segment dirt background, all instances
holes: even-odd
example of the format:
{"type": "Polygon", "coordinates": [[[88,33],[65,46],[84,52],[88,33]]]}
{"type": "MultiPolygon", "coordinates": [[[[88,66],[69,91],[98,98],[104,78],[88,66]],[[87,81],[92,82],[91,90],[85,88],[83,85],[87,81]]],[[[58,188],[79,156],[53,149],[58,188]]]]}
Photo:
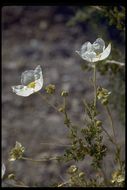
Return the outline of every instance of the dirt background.
{"type": "MultiPolygon", "coordinates": [[[[81,65],[84,61],[75,53],[85,41],[89,41],[94,42],[98,35],[98,31],[91,30],[90,25],[83,25],[79,24],[71,27],[68,27],[66,23],[75,13],[72,7],[62,7],[56,6],[52,7],[48,6],[8,6],[2,8],[2,159],[6,166],[6,174],[3,182],[3,186],[13,186],[11,182],[6,178],[9,173],[15,173],[17,179],[22,181],[29,186],[38,186],[42,187],[51,185],[55,183],[62,182],[67,180],[66,170],[71,164],[75,164],[73,161],[66,164],[58,164],[56,161],[44,162],[40,164],[24,161],[16,161],[13,163],[8,163],[8,151],[14,146],[16,141],[20,142],[26,149],[25,156],[38,159],[46,156],[51,157],[55,155],[59,155],[64,153],[64,147],[58,146],[60,143],[65,144],[69,144],[69,141],[67,137],[68,130],[64,124],[63,118],[44,102],[38,94],[34,94],[28,97],[22,97],[18,96],[12,92],[11,86],[20,84],[20,76],[23,71],[33,69],[38,65],[41,65],[43,72],[45,86],[51,83],[56,85],[56,94],[51,97],[50,100],[53,104],[57,102],[62,103],[62,99],[59,94],[62,89],[69,91],[68,104],[68,110],[73,122],[76,122],[79,126],[83,127],[84,115],[81,100],[84,97],[89,100],[93,97],[93,88],[90,84],[91,72],[82,72],[81,65]],[[50,143],[48,144],[40,144],[42,143],[50,143]]],[[[112,112],[115,123],[117,139],[123,148],[122,155],[124,158],[124,147],[125,135],[124,127],[119,120],[117,110],[112,110],[112,112]]],[[[111,170],[114,166],[112,159],[113,148],[109,146],[110,148],[110,154],[106,157],[105,164],[105,170],[108,176],[111,170]]],[[[92,176],[93,170],[89,167],[90,163],[87,157],[84,162],[75,163],[89,176],[92,176]]],[[[98,84],[102,84],[102,86],[107,87],[109,82],[107,78],[97,73],[97,78],[98,84]]],[[[99,108],[102,113],[104,112],[102,119],[107,128],[109,124],[106,118],[104,111],[99,108]]],[[[99,27],[104,27],[105,32],[108,29],[101,22],[99,27]]],[[[107,35],[107,40],[114,42],[110,35],[107,35]]],[[[123,50],[125,45],[121,42],[120,46],[123,50]]],[[[110,127],[108,129],[109,133],[111,133],[110,127]]],[[[106,142],[107,138],[104,139],[106,142]]],[[[43,93],[43,88],[41,92],[43,93]]]]}

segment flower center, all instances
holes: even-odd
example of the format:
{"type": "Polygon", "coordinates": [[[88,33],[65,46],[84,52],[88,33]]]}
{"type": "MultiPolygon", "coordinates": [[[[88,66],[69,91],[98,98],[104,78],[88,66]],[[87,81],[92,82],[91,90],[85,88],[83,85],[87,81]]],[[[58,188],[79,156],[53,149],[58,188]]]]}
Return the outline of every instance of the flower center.
{"type": "Polygon", "coordinates": [[[27,87],[30,88],[35,88],[35,82],[32,82],[28,84],[27,87]]]}
{"type": "Polygon", "coordinates": [[[101,57],[100,53],[96,53],[96,57],[99,58],[101,57]]]}

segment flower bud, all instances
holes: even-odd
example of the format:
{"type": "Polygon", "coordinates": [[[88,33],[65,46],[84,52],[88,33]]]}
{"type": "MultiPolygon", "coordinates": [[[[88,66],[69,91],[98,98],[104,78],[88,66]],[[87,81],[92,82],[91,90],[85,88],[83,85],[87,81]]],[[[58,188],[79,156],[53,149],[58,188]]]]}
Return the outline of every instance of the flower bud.
{"type": "Polygon", "coordinates": [[[15,175],[12,173],[8,175],[8,179],[15,179],[15,175]]]}
{"type": "Polygon", "coordinates": [[[64,90],[61,92],[61,96],[66,97],[68,96],[68,92],[64,90]]]}
{"type": "Polygon", "coordinates": [[[64,107],[61,107],[57,110],[60,112],[64,112],[65,110],[65,108],[64,107]]]}
{"type": "Polygon", "coordinates": [[[9,157],[9,161],[14,161],[18,159],[21,159],[23,154],[25,150],[25,148],[21,145],[22,144],[16,141],[16,143],[15,147],[11,149],[9,157]]]}
{"type": "Polygon", "coordinates": [[[96,121],[96,126],[99,127],[102,125],[102,122],[99,120],[96,121]]]}
{"type": "Polygon", "coordinates": [[[106,99],[104,99],[100,102],[104,105],[107,105],[108,104],[108,100],[106,99]]]}
{"type": "Polygon", "coordinates": [[[80,179],[81,178],[85,176],[84,172],[80,172],[79,175],[80,179]]]}
{"type": "Polygon", "coordinates": [[[55,91],[55,85],[50,84],[46,87],[45,88],[46,92],[49,94],[53,94],[55,91]]]}
{"type": "Polygon", "coordinates": [[[64,124],[70,124],[70,119],[66,118],[65,117],[64,124]]]}
{"type": "Polygon", "coordinates": [[[75,165],[71,165],[68,171],[70,174],[75,173],[78,169],[75,165]]]}

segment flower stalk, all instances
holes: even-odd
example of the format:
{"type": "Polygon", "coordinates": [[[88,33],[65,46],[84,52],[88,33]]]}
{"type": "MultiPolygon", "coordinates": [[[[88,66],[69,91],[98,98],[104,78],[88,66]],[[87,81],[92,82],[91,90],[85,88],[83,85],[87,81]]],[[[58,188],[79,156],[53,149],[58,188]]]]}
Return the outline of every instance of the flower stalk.
{"type": "Polygon", "coordinates": [[[42,162],[54,160],[58,160],[58,158],[56,157],[48,158],[44,158],[41,160],[36,160],[31,158],[25,157],[23,157],[20,159],[25,160],[35,162],[42,162]]]}
{"type": "Polygon", "coordinates": [[[97,97],[97,93],[96,80],[96,63],[94,66],[94,73],[93,77],[94,89],[94,106],[96,109],[97,97]]]}
{"type": "Polygon", "coordinates": [[[57,110],[59,109],[54,105],[48,101],[48,98],[44,96],[38,91],[39,92],[37,92],[46,103],[58,112],[61,113],[57,110]]]}

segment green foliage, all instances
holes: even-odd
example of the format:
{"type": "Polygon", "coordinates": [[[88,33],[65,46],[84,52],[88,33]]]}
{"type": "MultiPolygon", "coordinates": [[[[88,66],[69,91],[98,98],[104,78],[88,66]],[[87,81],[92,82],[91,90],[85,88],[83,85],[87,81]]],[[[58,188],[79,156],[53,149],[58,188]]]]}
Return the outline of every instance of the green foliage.
{"type": "Polygon", "coordinates": [[[67,172],[68,172],[69,176],[69,186],[72,187],[85,187],[86,186],[85,173],[81,171],[75,166],[71,165],[73,166],[70,166],[70,167],[67,172]]]}
{"type": "Polygon", "coordinates": [[[78,161],[85,159],[85,156],[88,155],[92,157],[93,159],[92,163],[90,164],[96,168],[101,168],[101,163],[106,153],[107,149],[106,145],[103,144],[103,139],[101,126],[102,124],[102,122],[96,119],[97,112],[95,107],[94,107],[93,103],[90,103],[87,108],[86,110],[89,118],[86,125],[88,126],[84,128],[81,128],[77,126],[71,125],[71,128],[69,128],[69,137],[72,144],[71,145],[68,149],[66,149],[62,159],[67,162],[71,160],[78,161]]]}
{"type": "Polygon", "coordinates": [[[109,21],[109,25],[112,25],[117,26],[115,27],[119,30],[125,30],[125,7],[123,6],[108,6],[110,7],[106,6],[101,6],[102,11],[104,15],[108,20],[109,21]]]}
{"type": "Polygon", "coordinates": [[[79,7],[75,12],[75,14],[67,23],[68,26],[73,26],[79,23],[83,23],[91,21],[91,17],[93,22],[93,19],[95,22],[102,21],[103,19],[107,20],[109,25],[112,25],[116,27],[116,29],[123,31],[125,30],[125,7],[123,6],[85,6],[83,7],[79,7]]]}

